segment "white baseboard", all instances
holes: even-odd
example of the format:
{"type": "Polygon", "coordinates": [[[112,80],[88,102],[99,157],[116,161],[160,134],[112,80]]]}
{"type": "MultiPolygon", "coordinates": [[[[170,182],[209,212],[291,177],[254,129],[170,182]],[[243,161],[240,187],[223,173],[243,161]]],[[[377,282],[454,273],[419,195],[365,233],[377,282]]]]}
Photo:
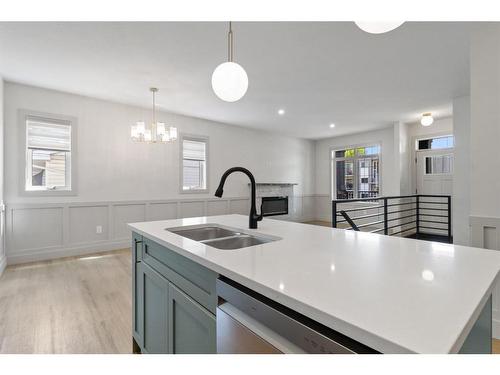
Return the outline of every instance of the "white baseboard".
{"type": "Polygon", "coordinates": [[[130,248],[130,240],[119,240],[117,241],[110,241],[98,242],[76,246],[68,247],[63,247],[44,249],[37,249],[10,254],[7,254],[6,263],[10,265],[31,262],[55,259],[60,258],[83,255],[126,248],[130,248]]]}

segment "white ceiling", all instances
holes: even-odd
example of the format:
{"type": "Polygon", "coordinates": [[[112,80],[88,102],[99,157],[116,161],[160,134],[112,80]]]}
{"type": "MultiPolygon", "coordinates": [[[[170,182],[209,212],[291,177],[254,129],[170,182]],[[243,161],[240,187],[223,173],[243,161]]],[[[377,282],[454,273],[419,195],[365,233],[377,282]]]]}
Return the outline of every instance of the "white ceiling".
{"type": "Polygon", "coordinates": [[[289,135],[314,139],[358,132],[387,126],[396,121],[415,121],[422,112],[431,111],[438,117],[450,116],[452,97],[467,94],[469,90],[469,33],[474,23],[408,23],[387,34],[371,35],[360,30],[351,22],[258,22],[233,24],[235,43],[235,60],[245,68],[249,77],[249,88],[245,97],[237,103],[225,103],[218,99],[211,90],[211,76],[213,69],[227,58],[227,23],[215,22],[164,23],[0,23],[0,72],[5,79],[94,97],[143,106],[150,106],[149,86],[159,87],[158,102],[162,110],[243,126],[280,132],[289,135]],[[285,116],[276,115],[279,108],[287,110],[285,116]],[[331,121],[336,124],[335,130],[328,127],[331,121]]]}

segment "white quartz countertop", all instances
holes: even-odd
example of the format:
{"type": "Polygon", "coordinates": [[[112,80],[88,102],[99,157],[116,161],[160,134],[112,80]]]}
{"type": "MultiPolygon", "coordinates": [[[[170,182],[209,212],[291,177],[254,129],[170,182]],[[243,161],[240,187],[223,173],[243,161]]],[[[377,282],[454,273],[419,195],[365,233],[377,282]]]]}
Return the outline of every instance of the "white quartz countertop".
{"type": "Polygon", "coordinates": [[[216,216],[147,222],[128,224],[131,229],[206,267],[383,353],[451,353],[458,352],[494,287],[500,268],[500,252],[489,250],[350,231],[264,218],[256,230],[248,230],[248,217],[241,215],[216,216]],[[277,241],[235,250],[222,250],[179,236],[164,229],[168,228],[207,223],[237,228],[244,232],[282,237],[277,241]]]}

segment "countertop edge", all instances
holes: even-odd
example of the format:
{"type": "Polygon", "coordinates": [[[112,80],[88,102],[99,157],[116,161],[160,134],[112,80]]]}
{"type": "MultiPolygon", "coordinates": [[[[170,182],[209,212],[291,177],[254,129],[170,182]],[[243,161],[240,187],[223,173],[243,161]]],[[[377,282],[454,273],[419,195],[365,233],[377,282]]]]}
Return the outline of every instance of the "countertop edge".
{"type": "Polygon", "coordinates": [[[410,349],[387,340],[381,337],[314,308],[283,294],[278,294],[273,290],[253,280],[249,279],[208,260],[162,239],[134,226],[135,223],[130,223],[126,225],[133,231],[149,238],[160,244],[165,246],[179,254],[213,271],[237,282],[291,309],[303,314],[320,323],[370,347],[382,353],[399,354],[411,354],[418,353],[410,349]]]}

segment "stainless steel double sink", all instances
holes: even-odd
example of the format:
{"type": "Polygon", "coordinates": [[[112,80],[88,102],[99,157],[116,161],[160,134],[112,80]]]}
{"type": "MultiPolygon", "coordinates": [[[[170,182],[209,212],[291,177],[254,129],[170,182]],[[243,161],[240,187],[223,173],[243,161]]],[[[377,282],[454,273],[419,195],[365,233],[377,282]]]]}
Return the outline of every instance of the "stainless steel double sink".
{"type": "Polygon", "coordinates": [[[203,224],[205,225],[184,226],[172,228],[166,228],[166,230],[186,238],[223,250],[231,250],[243,248],[263,244],[281,239],[278,237],[261,235],[257,235],[245,233],[236,228],[223,227],[217,224],[203,224]]]}

